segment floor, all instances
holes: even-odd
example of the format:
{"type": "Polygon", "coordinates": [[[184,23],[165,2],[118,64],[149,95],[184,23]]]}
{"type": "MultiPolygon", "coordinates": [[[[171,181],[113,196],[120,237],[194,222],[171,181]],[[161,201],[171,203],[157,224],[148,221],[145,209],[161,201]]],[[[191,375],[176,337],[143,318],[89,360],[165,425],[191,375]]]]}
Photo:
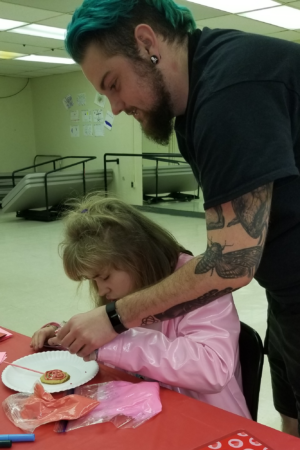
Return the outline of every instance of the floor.
{"type": "MultiPolygon", "coordinates": [[[[62,238],[62,221],[48,223],[29,221],[16,218],[14,213],[5,214],[0,210],[0,312],[0,325],[24,334],[30,336],[41,326],[50,321],[68,320],[72,315],[89,310],[91,306],[88,296],[87,285],[77,291],[77,285],[65,276],[57,247],[62,238]]],[[[206,246],[206,231],[204,219],[197,217],[187,217],[145,212],[147,216],[172,232],[180,243],[195,254],[203,252],[206,246]]],[[[249,285],[234,294],[235,301],[241,320],[247,323],[257,330],[263,339],[265,334],[267,304],[263,289],[253,280],[249,285]]],[[[258,421],[273,428],[280,429],[280,421],[278,413],[273,409],[270,377],[267,359],[265,359],[261,391],[258,421]]]]}

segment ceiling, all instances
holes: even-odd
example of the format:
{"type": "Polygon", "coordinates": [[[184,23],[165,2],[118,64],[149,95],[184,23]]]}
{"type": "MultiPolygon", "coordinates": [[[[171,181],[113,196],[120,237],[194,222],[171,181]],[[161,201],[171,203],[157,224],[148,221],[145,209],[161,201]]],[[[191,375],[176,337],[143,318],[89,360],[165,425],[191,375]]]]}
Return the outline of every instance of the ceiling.
{"type": "MultiPolygon", "coordinates": [[[[6,0],[0,2],[0,18],[33,23],[60,28],[65,28],[71,19],[73,11],[83,2],[79,0],[6,0]]],[[[300,43],[300,23],[298,30],[290,30],[222,11],[183,0],[177,0],[178,4],[186,6],[191,10],[199,28],[206,26],[213,28],[221,28],[238,29],[243,31],[272,36],[300,43]]],[[[64,48],[64,43],[60,40],[18,34],[0,31],[0,51],[7,51],[25,54],[31,54],[64,57],[69,57],[64,48]]],[[[78,65],[67,65],[0,59],[0,75],[7,76],[30,78],[77,71],[81,69],[78,65]]],[[[280,3],[300,10],[300,0],[276,0],[280,3]]]]}

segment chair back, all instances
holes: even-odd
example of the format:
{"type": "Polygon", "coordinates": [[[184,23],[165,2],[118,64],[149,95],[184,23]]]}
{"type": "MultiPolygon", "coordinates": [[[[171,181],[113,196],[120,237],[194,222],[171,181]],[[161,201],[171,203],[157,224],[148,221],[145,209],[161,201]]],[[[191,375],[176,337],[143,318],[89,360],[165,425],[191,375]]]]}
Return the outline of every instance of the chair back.
{"type": "Polygon", "coordinates": [[[258,406],[261,381],[264,358],[264,351],[262,341],[258,333],[251,327],[241,321],[241,327],[239,341],[240,360],[241,366],[243,389],[244,394],[249,411],[253,420],[257,421],[258,406]]]}

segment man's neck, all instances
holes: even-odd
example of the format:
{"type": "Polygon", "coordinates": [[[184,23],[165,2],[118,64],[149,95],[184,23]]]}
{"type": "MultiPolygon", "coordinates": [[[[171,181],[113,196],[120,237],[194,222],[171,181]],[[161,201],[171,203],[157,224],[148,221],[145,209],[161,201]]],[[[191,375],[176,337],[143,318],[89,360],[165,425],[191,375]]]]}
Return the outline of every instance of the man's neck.
{"type": "Polygon", "coordinates": [[[169,90],[174,108],[174,115],[179,116],[185,113],[187,105],[189,89],[188,53],[188,38],[181,44],[173,43],[171,44],[165,41],[161,42],[161,48],[162,52],[161,57],[160,68],[166,84],[167,89],[169,90]]]}

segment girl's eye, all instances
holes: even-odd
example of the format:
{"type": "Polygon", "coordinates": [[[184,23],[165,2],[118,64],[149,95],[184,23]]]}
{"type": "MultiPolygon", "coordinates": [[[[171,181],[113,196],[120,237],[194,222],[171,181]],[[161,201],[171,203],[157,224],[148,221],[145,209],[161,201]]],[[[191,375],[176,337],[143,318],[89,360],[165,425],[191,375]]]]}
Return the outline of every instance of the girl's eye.
{"type": "Polygon", "coordinates": [[[108,280],[109,276],[109,275],[105,277],[103,277],[103,279],[104,281],[108,280]]]}

